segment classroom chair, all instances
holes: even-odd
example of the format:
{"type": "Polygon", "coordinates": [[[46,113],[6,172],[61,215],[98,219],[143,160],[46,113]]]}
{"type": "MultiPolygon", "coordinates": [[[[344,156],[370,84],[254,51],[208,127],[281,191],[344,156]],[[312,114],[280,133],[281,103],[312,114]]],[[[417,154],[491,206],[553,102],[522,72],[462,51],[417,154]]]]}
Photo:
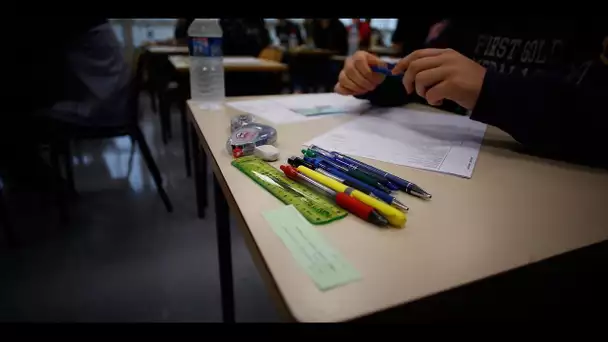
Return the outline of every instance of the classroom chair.
{"type": "Polygon", "coordinates": [[[134,50],[131,66],[132,65],[139,67],[140,63],[145,66],[142,74],[142,78],[141,91],[147,92],[149,96],[152,112],[157,113],[157,96],[151,79],[150,79],[148,67],[147,48],[145,47],[139,47],[134,50]]]}
{"type": "MultiPolygon", "coordinates": [[[[136,142],[139,146],[145,162],[154,180],[158,193],[168,212],[172,212],[173,208],[172,204],[164,189],[162,182],[162,177],[160,172],[138,123],[140,115],[139,100],[141,89],[143,65],[138,63],[135,73],[129,84],[129,117],[125,124],[109,127],[92,127],[68,124],[61,122],[56,122],[56,128],[50,130],[51,134],[47,138],[50,145],[51,159],[51,163],[54,169],[59,171],[60,167],[59,159],[63,158],[66,180],[70,189],[75,190],[73,173],[72,156],[70,149],[70,143],[73,141],[111,138],[128,135],[131,139],[132,143],[136,142]]],[[[64,201],[65,197],[62,190],[58,189],[60,197],[59,201],[64,201]]]]}

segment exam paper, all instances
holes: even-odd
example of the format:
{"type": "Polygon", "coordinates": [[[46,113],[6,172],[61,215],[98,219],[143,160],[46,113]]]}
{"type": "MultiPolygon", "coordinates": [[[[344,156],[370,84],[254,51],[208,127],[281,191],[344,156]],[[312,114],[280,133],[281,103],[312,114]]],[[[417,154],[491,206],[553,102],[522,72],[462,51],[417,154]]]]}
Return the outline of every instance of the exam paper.
{"type": "Polygon", "coordinates": [[[307,145],[314,144],[328,150],[333,150],[346,154],[368,158],[421,169],[435,171],[470,178],[474,168],[485,131],[486,125],[461,116],[428,112],[403,108],[373,109],[367,114],[334,129],[309,141],[307,145]]]}
{"type": "Polygon", "coordinates": [[[322,93],[320,94],[305,94],[272,98],[268,99],[250,100],[230,102],[227,105],[242,111],[258,116],[275,124],[285,124],[317,119],[322,117],[326,114],[359,114],[371,107],[368,101],[355,98],[351,96],[344,96],[333,93],[322,93]]]}
{"type": "Polygon", "coordinates": [[[359,272],[328,244],[324,238],[297,210],[293,205],[288,205],[276,210],[264,212],[263,215],[271,227],[288,249],[297,262],[313,280],[320,290],[327,290],[353,281],[361,278],[359,272]]]}

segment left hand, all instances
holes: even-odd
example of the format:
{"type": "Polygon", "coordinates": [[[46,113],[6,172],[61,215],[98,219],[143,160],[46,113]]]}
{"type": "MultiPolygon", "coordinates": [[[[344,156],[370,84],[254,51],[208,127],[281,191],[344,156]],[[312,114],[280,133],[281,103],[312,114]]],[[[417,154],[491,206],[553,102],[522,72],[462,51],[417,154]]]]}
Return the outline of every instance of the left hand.
{"type": "Polygon", "coordinates": [[[393,75],[405,72],[403,79],[403,83],[408,94],[415,90],[418,95],[426,99],[430,105],[440,105],[444,99],[452,100],[468,110],[472,110],[475,106],[485,77],[486,69],[474,61],[451,49],[421,49],[413,52],[398,62],[392,71],[393,75]]]}

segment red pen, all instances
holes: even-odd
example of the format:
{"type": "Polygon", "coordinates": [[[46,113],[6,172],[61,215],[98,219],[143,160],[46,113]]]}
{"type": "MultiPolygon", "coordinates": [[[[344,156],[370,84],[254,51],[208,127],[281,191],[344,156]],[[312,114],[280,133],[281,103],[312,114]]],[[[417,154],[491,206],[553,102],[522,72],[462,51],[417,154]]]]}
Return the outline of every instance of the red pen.
{"type": "Polygon", "coordinates": [[[337,205],[359,217],[380,227],[385,227],[389,224],[388,220],[379,213],[372,207],[345,193],[335,191],[321,184],[297,171],[298,170],[289,165],[281,165],[280,168],[288,178],[304,183],[324,193],[329,197],[335,200],[337,205]]]}

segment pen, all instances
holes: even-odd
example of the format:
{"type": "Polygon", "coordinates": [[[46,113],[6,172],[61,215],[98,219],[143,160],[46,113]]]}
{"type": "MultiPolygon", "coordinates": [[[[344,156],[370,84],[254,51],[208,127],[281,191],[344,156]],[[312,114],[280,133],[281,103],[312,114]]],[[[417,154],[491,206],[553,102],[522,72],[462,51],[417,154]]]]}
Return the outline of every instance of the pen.
{"type": "Polygon", "coordinates": [[[332,155],[336,158],[346,162],[354,166],[383,177],[396,185],[400,187],[400,189],[411,195],[425,199],[431,199],[432,195],[413,183],[396,176],[350,157],[341,154],[337,152],[329,152],[315,145],[312,145],[308,147],[314,151],[321,150],[332,155]]]}
{"type": "Polygon", "coordinates": [[[381,215],[372,207],[342,192],[339,193],[317,182],[296,170],[296,169],[289,165],[281,165],[280,168],[288,178],[301,182],[307,183],[311,187],[322,192],[329,197],[335,200],[336,204],[357,216],[369,222],[381,227],[385,227],[389,224],[388,220],[381,215]]]}
{"type": "Polygon", "coordinates": [[[394,197],[365,183],[364,183],[353,177],[329,166],[323,164],[324,160],[318,161],[306,156],[304,160],[316,167],[310,169],[317,170],[320,168],[336,176],[340,179],[339,182],[351,187],[355,188],[367,194],[377,198],[404,211],[408,211],[410,209],[394,197]]]}
{"type": "Polygon", "coordinates": [[[311,149],[303,149],[302,152],[305,156],[313,157],[317,158],[321,156],[330,160],[340,165],[345,169],[349,169],[354,172],[362,173],[363,176],[371,178],[374,181],[380,182],[381,184],[386,186],[390,190],[386,192],[389,192],[392,190],[399,190],[399,187],[391,183],[384,178],[372,173],[370,173],[360,170],[355,166],[349,164],[344,161],[337,158],[330,152],[326,153],[322,151],[315,151],[311,149]]]}
{"type": "Polygon", "coordinates": [[[298,157],[293,156],[288,158],[288,164],[293,167],[296,168],[301,165],[305,166],[311,170],[315,170],[320,173],[339,182],[344,182],[344,180],[322,169],[317,168],[314,164],[308,162],[299,157],[298,157]]]}
{"type": "Polygon", "coordinates": [[[350,165],[338,160],[331,157],[326,156],[309,149],[303,149],[302,152],[306,157],[313,157],[311,158],[321,157],[321,159],[329,165],[336,169],[340,170],[345,173],[359,180],[364,183],[388,193],[392,190],[381,183],[375,178],[370,176],[363,172],[350,167],[350,165]]]}
{"type": "Polygon", "coordinates": [[[337,192],[343,192],[350,196],[355,198],[377,210],[378,212],[388,220],[391,225],[398,227],[402,227],[405,223],[407,219],[405,214],[401,211],[387,204],[360,191],[347,186],[331,178],[325,176],[302,165],[296,168],[299,172],[337,192]]]}
{"type": "Polygon", "coordinates": [[[388,64],[387,67],[383,67],[375,65],[371,66],[370,67],[371,70],[376,73],[380,73],[386,76],[393,77],[403,77],[404,73],[396,74],[392,74],[392,69],[393,69],[395,65],[393,64],[388,64]]]}

